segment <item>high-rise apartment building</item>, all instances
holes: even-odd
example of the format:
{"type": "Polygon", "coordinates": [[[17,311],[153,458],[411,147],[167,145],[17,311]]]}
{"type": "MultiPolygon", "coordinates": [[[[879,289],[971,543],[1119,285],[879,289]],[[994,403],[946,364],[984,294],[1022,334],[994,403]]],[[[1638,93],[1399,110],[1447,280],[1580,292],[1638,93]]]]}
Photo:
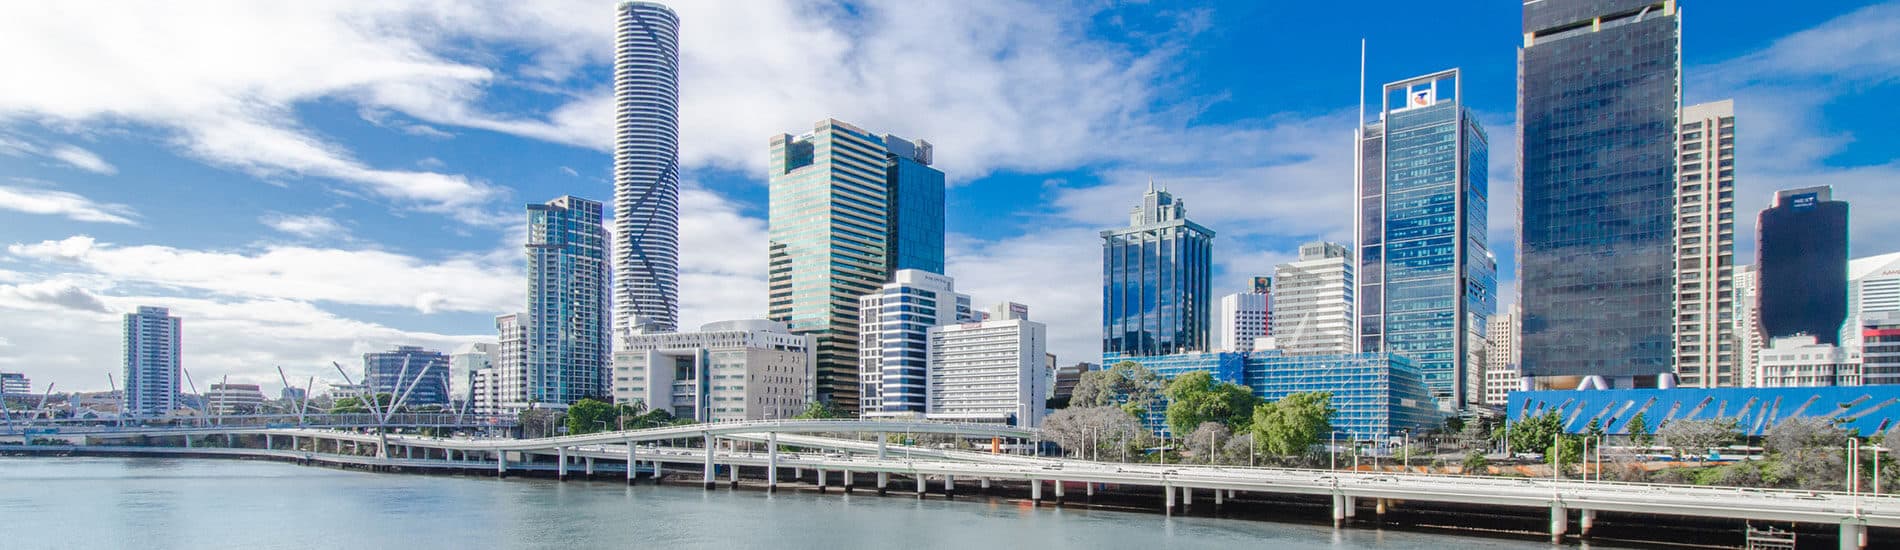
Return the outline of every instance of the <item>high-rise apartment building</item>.
{"type": "Polygon", "coordinates": [[[1731,99],[1683,107],[1680,117],[1676,202],[1676,264],[1675,297],[1676,373],[1679,385],[1690,387],[1732,387],[1744,384],[1737,367],[1739,355],[1733,331],[1735,308],[1734,268],[1735,122],[1731,99]]]}
{"type": "Polygon", "coordinates": [[[877,291],[860,297],[860,353],[859,370],[861,415],[867,417],[921,417],[928,412],[928,387],[931,374],[929,328],[940,325],[978,321],[978,316],[971,310],[969,297],[955,292],[953,278],[920,270],[906,269],[896,272],[893,280],[877,291]]]}
{"type": "Polygon", "coordinates": [[[364,353],[363,358],[363,382],[372,394],[389,394],[392,403],[400,403],[402,407],[425,406],[447,406],[450,400],[450,359],[448,355],[416,346],[398,346],[391,351],[364,353]]]}
{"type": "Polygon", "coordinates": [[[1848,273],[1848,203],[1831,199],[1831,187],[1821,186],[1778,191],[1772,205],[1760,213],[1757,260],[1758,312],[1765,339],[1774,339],[1804,334],[1814,336],[1820,344],[1839,345],[1842,327],[1847,315],[1848,273]]]}
{"type": "Polygon", "coordinates": [[[1040,426],[1051,381],[1047,374],[1047,330],[1045,325],[1028,319],[1025,310],[1021,315],[1005,312],[982,321],[934,326],[928,329],[928,374],[926,418],[945,421],[999,423],[1028,427],[1040,426]]]}
{"type": "Polygon", "coordinates": [[[123,320],[123,412],[132,416],[157,416],[169,413],[177,408],[181,378],[182,340],[181,318],[169,315],[168,308],[145,306],[139,306],[135,313],[125,313],[123,320]]]}
{"type": "Polygon", "coordinates": [[[511,414],[530,407],[533,403],[528,400],[529,362],[528,330],[525,321],[528,317],[525,312],[496,316],[495,322],[499,338],[492,368],[475,372],[476,384],[475,395],[476,411],[481,414],[511,414]]]}
{"type": "Polygon", "coordinates": [[[1738,385],[1755,388],[1760,386],[1759,373],[1756,367],[1760,351],[1767,345],[1759,324],[1760,318],[1757,305],[1759,295],[1755,265],[1740,266],[1734,270],[1735,312],[1732,322],[1733,341],[1738,355],[1737,359],[1738,385]]]}
{"type": "Polygon", "coordinates": [[[524,335],[521,367],[502,371],[502,377],[519,376],[502,382],[504,390],[519,390],[503,396],[503,401],[561,408],[584,397],[601,397],[609,394],[610,336],[608,292],[608,235],[602,223],[603,205],[597,202],[566,195],[544,204],[528,204],[528,240],[526,246],[529,281],[527,309],[515,317],[516,328],[524,335]]]}
{"type": "Polygon", "coordinates": [[[1298,260],[1277,265],[1272,289],[1273,305],[1271,309],[1269,330],[1277,348],[1289,355],[1340,355],[1352,353],[1354,342],[1353,308],[1354,298],[1354,273],[1351,255],[1346,245],[1328,242],[1314,242],[1301,245],[1298,260]]]}
{"type": "Polygon", "coordinates": [[[1486,335],[1488,342],[1485,352],[1484,373],[1484,405],[1501,407],[1506,405],[1509,392],[1521,389],[1521,374],[1519,370],[1520,349],[1517,340],[1521,327],[1521,314],[1514,304],[1509,310],[1490,317],[1486,335]]]}
{"type": "Polygon", "coordinates": [[[1216,233],[1188,219],[1185,203],[1166,191],[1155,189],[1151,183],[1140,204],[1131,211],[1129,227],[1100,232],[1103,240],[1103,349],[1105,354],[1131,356],[1171,354],[1186,350],[1206,351],[1210,348],[1212,241],[1216,233]]]}
{"type": "Polygon", "coordinates": [[[1248,351],[1253,349],[1255,340],[1268,337],[1268,319],[1270,304],[1270,294],[1263,292],[1244,292],[1225,295],[1220,300],[1215,317],[1214,348],[1219,351],[1248,351]]]}
{"type": "Polygon", "coordinates": [[[1673,375],[1675,170],[1680,69],[1678,12],[1674,0],[1526,0],[1523,4],[1523,47],[1519,50],[1518,111],[1521,180],[1518,261],[1523,318],[1523,373],[1545,387],[1628,387],[1667,384],[1661,377],[1673,375]]]}
{"type": "Polygon", "coordinates": [[[450,377],[449,382],[450,400],[458,410],[471,410],[475,403],[475,373],[492,368],[495,362],[495,354],[499,351],[496,343],[472,343],[463,346],[450,355],[450,377]]]}
{"type": "Polygon", "coordinates": [[[771,139],[768,318],[789,323],[793,331],[816,337],[817,369],[817,398],[855,414],[859,409],[859,322],[858,297],[875,292],[900,269],[943,268],[943,174],[930,166],[934,148],[924,140],[910,141],[891,135],[878,135],[838,120],[817,122],[812,132],[797,136],[782,134],[771,139]]]}
{"type": "Polygon", "coordinates": [[[665,332],[676,329],[678,308],[679,220],[678,44],[679,18],[670,8],[654,2],[622,1],[617,7],[614,83],[615,119],[614,166],[614,216],[612,320],[614,332],[643,331],[665,332]]]}
{"type": "Polygon", "coordinates": [[[617,404],[644,404],[648,410],[664,410],[679,418],[705,422],[781,419],[792,418],[804,411],[812,387],[812,336],[792,333],[784,323],[764,320],[739,320],[708,323],[695,332],[637,334],[626,337],[614,357],[613,398],[617,404]]]}
{"type": "Polygon", "coordinates": [[[1495,262],[1488,249],[1488,138],[1472,112],[1462,104],[1462,82],[1458,68],[1385,84],[1378,119],[1361,129],[1356,297],[1360,352],[1392,351],[1410,357],[1442,409],[1455,410],[1481,402],[1486,322],[1496,308],[1495,262]]]}

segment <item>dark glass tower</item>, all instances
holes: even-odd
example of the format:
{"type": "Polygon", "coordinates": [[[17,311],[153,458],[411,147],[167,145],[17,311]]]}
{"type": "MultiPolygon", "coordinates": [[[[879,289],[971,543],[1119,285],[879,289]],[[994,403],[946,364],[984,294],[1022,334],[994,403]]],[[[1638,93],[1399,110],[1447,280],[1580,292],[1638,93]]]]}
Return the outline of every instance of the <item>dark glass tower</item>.
{"type": "Polygon", "coordinates": [[[1130,227],[1102,232],[1104,257],[1103,348],[1105,355],[1136,356],[1160,355],[1185,350],[1206,350],[1210,349],[1211,267],[1211,242],[1215,232],[1186,219],[1185,204],[1165,191],[1155,191],[1151,185],[1141,204],[1132,211],[1130,227]]]}
{"type": "Polygon", "coordinates": [[[1524,47],[1519,51],[1519,107],[1521,190],[1519,264],[1522,311],[1522,371],[1525,376],[1645,385],[1672,371],[1673,340],[1675,141],[1679,91],[1679,21],[1673,0],[1526,0],[1523,6],[1524,47]]]}
{"type": "Polygon", "coordinates": [[[1403,353],[1419,367],[1423,381],[1443,409],[1454,410],[1477,404],[1482,396],[1482,364],[1486,326],[1496,306],[1495,264],[1488,249],[1488,150],[1486,133],[1461,102],[1459,70],[1453,69],[1384,85],[1379,120],[1362,129],[1362,150],[1357,304],[1359,309],[1360,351],[1403,353]]]}
{"type": "Polygon", "coordinates": [[[1767,339],[1804,334],[1812,335],[1821,343],[1839,345],[1839,332],[1847,313],[1848,203],[1831,199],[1831,187],[1824,186],[1779,191],[1773,205],[1761,212],[1758,221],[1758,308],[1761,328],[1767,339]]]}

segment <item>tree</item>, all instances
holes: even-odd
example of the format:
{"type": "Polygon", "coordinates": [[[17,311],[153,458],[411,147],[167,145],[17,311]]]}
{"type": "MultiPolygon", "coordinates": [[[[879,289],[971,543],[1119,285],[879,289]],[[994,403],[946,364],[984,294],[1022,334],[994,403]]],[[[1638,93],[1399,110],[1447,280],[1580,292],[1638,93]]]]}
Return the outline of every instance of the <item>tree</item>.
{"type": "Polygon", "coordinates": [[[1079,377],[1076,385],[1072,391],[1069,403],[1070,407],[1085,408],[1108,406],[1112,406],[1116,404],[1112,388],[1114,375],[1104,370],[1095,370],[1082,373],[1079,377]]]}
{"type": "Polygon", "coordinates": [[[1675,450],[1678,456],[1702,456],[1707,454],[1710,449],[1729,445],[1740,438],[1739,428],[1734,419],[1717,418],[1704,420],[1680,419],[1669,422],[1660,427],[1656,434],[1662,444],[1675,450]]]}
{"type": "Polygon", "coordinates": [[[1183,441],[1188,451],[1208,464],[1214,464],[1220,460],[1221,444],[1232,439],[1233,432],[1225,424],[1210,421],[1199,424],[1192,432],[1187,434],[1183,441]]]}
{"type": "Polygon", "coordinates": [[[615,405],[591,398],[583,398],[568,407],[565,424],[569,435],[578,435],[618,429],[622,416],[633,416],[631,407],[615,405]]]}
{"type": "Polygon", "coordinates": [[[1247,387],[1225,382],[1216,382],[1207,371],[1196,371],[1179,375],[1167,385],[1164,392],[1169,401],[1166,411],[1167,421],[1172,432],[1178,434],[1184,434],[1199,428],[1202,424],[1210,422],[1220,423],[1232,430],[1243,429],[1251,420],[1253,410],[1258,401],[1247,387]]]}
{"type": "Polygon", "coordinates": [[[1509,424],[1506,436],[1514,452],[1547,452],[1558,434],[1562,432],[1562,419],[1560,413],[1553,408],[1540,415],[1519,419],[1509,424]]]}
{"type": "Polygon", "coordinates": [[[549,409],[531,408],[520,411],[519,424],[523,438],[537,438],[554,436],[553,427],[561,414],[557,411],[549,409]]]}
{"type": "Polygon", "coordinates": [[[1639,412],[1625,423],[1625,430],[1629,435],[1632,442],[1639,446],[1646,447],[1652,445],[1654,441],[1654,437],[1648,425],[1644,413],[1639,412]]]}
{"type": "Polygon", "coordinates": [[[334,400],[330,412],[337,414],[358,414],[387,412],[394,402],[394,396],[388,393],[376,393],[372,400],[366,400],[361,397],[346,397],[334,400]],[[369,406],[372,401],[375,405],[375,410],[371,410],[369,406]]]}
{"type": "Polygon", "coordinates": [[[1487,473],[1489,464],[1487,459],[1483,452],[1474,450],[1467,454],[1462,464],[1461,473],[1467,475],[1483,475],[1487,473]]]}
{"type": "Polygon", "coordinates": [[[1133,361],[1122,361],[1109,369],[1083,373],[1071,395],[1070,407],[1088,408],[1106,406],[1119,406],[1133,415],[1140,416],[1146,414],[1162,390],[1162,381],[1154,372],[1133,361]]]}
{"type": "Polygon", "coordinates": [[[1763,449],[1773,457],[1773,464],[1766,473],[1766,477],[1786,485],[1812,490],[1841,488],[1845,482],[1845,448],[1854,436],[1828,419],[1816,417],[1793,417],[1781,421],[1768,429],[1762,439],[1763,449]]]}
{"type": "Polygon", "coordinates": [[[807,404],[806,409],[794,417],[795,419],[810,420],[837,419],[845,417],[844,413],[828,402],[822,402],[814,401],[807,404]]]}
{"type": "Polygon", "coordinates": [[[1292,393],[1281,400],[1256,406],[1251,427],[1255,439],[1264,451],[1273,456],[1299,456],[1308,454],[1314,446],[1330,435],[1332,430],[1330,422],[1336,411],[1330,404],[1330,393],[1317,392],[1292,393]]]}
{"type": "Polygon", "coordinates": [[[1140,449],[1152,437],[1136,418],[1117,406],[1098,406],[1094,407],[1071,407],[1057,411],[1044,420],[1041,430],[1045,437],[1065,449],[1090,457],[1100,456],[1116,460],[1140,449]]]}

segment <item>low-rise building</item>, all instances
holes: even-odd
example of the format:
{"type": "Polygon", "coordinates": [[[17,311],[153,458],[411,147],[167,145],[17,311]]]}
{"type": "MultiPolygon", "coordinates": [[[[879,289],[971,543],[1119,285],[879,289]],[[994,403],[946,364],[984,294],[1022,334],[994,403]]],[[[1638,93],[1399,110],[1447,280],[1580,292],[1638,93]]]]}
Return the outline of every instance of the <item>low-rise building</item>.
{"type": "Polygon", "coordinates": [[[387,393],[403,408],[422,406],[446,406],[449,402],[449,358],[446,354],[416,346],[399,346],[390,351],[366,353],[363,357],[363,383],[376,393],[387,393]]]}
{"type": "Polygon", "coordinates": [[[1760,351],[1755,364],[1759,387],[1793,387],[1858,386],[1861,382],[1859,364],[1851,361],[1843,348],[1819,342],[1816,336],[1802,334],[1771,339],[1769,346],[1760,351]]]}
{"type": "Polygon", "coordinates": [[[259,384],[212,383],[204,397],[210,411],[218,415],[258,414],[266,398],[259,384]]]}
{"type": "Polygon", "coordinates": [[[451,405],[457,410],[464,410],[474,406],[474,381],[476,372],[493,367],[495,355],[498,351],[498,345],[493,343],[472,343],[464,346],[450,356],[450,375],[449,384],[451,405]]]}
{"type": "Polygon", "coordinates": [[[666,410],[676,417],[709,422],[791,418],[801,413],[812,396],[814,351],[811,336],[791,333],[786,323],[763,320],[740,320],[708,323],[695,332],[626,335],[614,355],[612,382],[617,404],[640,404],[651,410],[666,410]]]}
{"type": "Polygon", "coordinates": [[[1900,312],[1879,312],[1864,317],[1860,335],[1860,366],[1861,384],[1866,385],[1900,384],[1900,312]]]}
{"type": "Polygon", "coordinates": [[[25,395],[31,393],[31,385],[27,376],[22,373],[0,372],[0,396],[8,396],[25,395]]]}
{"type": "MultiPolygon", "coordinates": [[[[1364,441],[1398,436],[1402,432],[1418,433],[1440,426],[1444,415],[1425,386],[1421,372],[1411,360],[1400,354],[1387,352],[1355,354],[1293,355],[1272,349],[1248,352],[1195,352],[1143,357],[1108,355],[1103,359],[1110,364],[1131,360],[1153,371],[1164,381],[1195,370],[1208,372],[1214,380],[1247,386],[1254,395],[1266,401],[1276,401],[1294,393],[1315,392],[1331,394],[1330,403],[1337,412],[1331,424],[1342,436],[1364,441]]],[[[1166,399],[1159,399],[1142,421],[1157,435],[1171,437],[1165,421],[1166,399]]]]}

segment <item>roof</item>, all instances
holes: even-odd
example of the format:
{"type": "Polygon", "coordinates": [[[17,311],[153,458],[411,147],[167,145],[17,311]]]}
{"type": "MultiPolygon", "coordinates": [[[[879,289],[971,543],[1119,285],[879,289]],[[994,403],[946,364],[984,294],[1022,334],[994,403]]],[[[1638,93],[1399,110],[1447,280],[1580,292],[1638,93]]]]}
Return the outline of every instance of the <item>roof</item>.
{"type": "Polygon", "coordinates": [[[1892,253],[1854,259],[1849,262],[1848,271],[1848,277],[1850,281],[1863,279],[1886,270],[1900,270],[1900,252],[1892,253]]]}

